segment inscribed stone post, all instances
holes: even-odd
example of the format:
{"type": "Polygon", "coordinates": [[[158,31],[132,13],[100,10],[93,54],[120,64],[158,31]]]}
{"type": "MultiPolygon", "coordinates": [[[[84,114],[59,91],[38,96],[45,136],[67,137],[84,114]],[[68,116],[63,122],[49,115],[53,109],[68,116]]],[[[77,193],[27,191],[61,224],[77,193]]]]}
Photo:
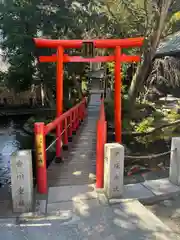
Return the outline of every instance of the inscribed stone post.
{"type": "Polygon", "coordinates": [[[180,185],[180,137],[174,137],[172,138],[171,147],[170,163],[169,178],[170,182],[171,182],[176,185],[180,185]]]}
{"type": "Polygon", "coordinates": [[[123,182],[124,178],[124,147],[121,145],[117,143],[107,143],[109,144],[105,144],[104,153],[104,189],[106,194],[108,198],[117,198],[121,196],[123,192],[123,188],[124,186],[123,182]]]}
{"type": "Polygon", "coordinates": [[[16,212],[23,213],[32,211],[33,203],[33,183],[32,162],[32,157],[31,150],[21,150],[16,152],[11,155],[11,174],[12,194],[12,199],[13,211],[16,212]]]}

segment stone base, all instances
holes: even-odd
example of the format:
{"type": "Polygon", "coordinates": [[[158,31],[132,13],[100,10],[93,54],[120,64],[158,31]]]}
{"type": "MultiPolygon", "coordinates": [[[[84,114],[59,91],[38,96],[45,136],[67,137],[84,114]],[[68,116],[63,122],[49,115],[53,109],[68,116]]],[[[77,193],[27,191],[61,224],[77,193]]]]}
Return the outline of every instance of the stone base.
{"type": "Polygon", "coordinates": [[[109,203],[112,204],[116,204],[120,202],[128,201],[133,199],[137,199],[138,200],[144,204],[152,204],[158,201],[168,199],[177,195],[180,195],[180,187],[171,183],[168,178],[163,178],[165,179],[152,180],[148,180],[142,183],[129,184],[124,186],[124,190],[122,196],[119,198],[115,198],[109,199],[109,203]]]}
{"type": "Polygon", "coordinates": [[[63,161],[62,157],[56,157],[55,159],[55,163],[63,163],[63,161]]]}
{"type": "Polygon", "coordinates": [[[68,137],[68,142],[72,142],[73,140],[73,138],[72,137],[68,137]]]}
{"type": "Polygon", "coordinates": [[[63,150],[67,151],[68,149],[68,145],[63,145],[62,149],[63,147],[63,150]]]}

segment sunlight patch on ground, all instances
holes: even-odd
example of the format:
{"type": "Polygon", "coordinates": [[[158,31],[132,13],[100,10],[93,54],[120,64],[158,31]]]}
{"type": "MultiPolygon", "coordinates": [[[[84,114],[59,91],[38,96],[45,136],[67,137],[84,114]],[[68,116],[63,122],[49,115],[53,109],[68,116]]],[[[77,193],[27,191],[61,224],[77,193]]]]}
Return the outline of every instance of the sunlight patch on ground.
{"type": "Polygon", "coordinates": [[[20,224],[20,227],[44,227],[53,225],[50,223],[40,223],[42,224],[38,223],[33,223],[35,224],[31,223],[32,224],[28,223],[26,224],[20,224]]]}
{"type": "Polygon", "coordinates": [[[74,174],[72,175],[78,176],[82,175],[82,171],[77,171],[72,173],[74,174]]]}

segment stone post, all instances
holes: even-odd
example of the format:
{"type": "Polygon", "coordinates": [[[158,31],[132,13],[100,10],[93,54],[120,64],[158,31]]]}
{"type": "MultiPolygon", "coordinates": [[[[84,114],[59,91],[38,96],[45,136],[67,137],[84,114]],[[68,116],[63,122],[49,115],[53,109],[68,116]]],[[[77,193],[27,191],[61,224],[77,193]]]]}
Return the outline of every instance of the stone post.
{"type": "Polygon", "coordinates": [[[180,187],[180,137],[173,137],[171,143],[171,147],[170,164],[169,177],[169,181],[176,185],[179,185],[180,187]]]}
{"type": "Polygon", "coordinates": [[[12,200],[13,212],[23,213],[30,212],[32,211],[33,205],[33,183],[32,162],[32,157],[31,150],[21,150],[12,154],[10,163],[11,165],[11,175],[12,195],[12,200]]]}
{"type": "Polygon", "coordinates": [[[107,143],[109,144],[105,144],[104,153],[104,190],[106,195],[109,199],[114,198],[118,198],[122,195],[124,186],[124,147],[118,143],[107,143]]]}

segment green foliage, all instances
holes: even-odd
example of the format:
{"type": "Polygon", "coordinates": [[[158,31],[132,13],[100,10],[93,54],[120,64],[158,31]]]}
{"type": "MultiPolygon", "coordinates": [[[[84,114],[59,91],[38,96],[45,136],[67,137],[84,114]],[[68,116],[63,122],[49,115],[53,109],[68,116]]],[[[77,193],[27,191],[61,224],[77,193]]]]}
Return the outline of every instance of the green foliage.
{"type": "MultiPolygon", "coordinates": [[[[132,103],[130,103],[128,98],[127,95],[124,94],[122,100],[122,110],[124,114],[125,114],[129,113],[130,109],[130,104],[132,103]]],[[[124,86],[124,90],[125,94],[127,90],[126,87],[127,86],[124,86]]]]}
{"type": "MultiPolygon", "coordinates": [[[[34,49],[32,38],[38,37],[67,39],[92,38],[114,38],[129,37],[149,34],[155,27],[153,21],[148,23],[157,12],[152,6],[151,1],[145,1],[149,4],[144,6],[145,0],[117,0],[111,1],[107,0],[103,1],[88,0],[66,1],[65,0],[59,1],[21,0],[7,0],[0,2],[0,26],[2,38],[2,47],[10,65],[9,72],[2,78],[9,87],[13,87],[16,91],[27,90],[33,83],[37,84],[42,83],[49,89],[55,89],[55,80],[56,72],[55,63],[37,63],[36,55],[50,55],[55,52],[54,50],[38,49],[34,49]]],[[[79,86],[69,79],[73,74],[82,76],[88,64],[77,63],[65,65],[64,97],[68,99],[69,88],[75,88],[77,91],[79,86]]],[[[113,119],[114,111],[112,105],[107,104],[107,112],[108,118],[113,119]]],[[[121,52],[129,55],[138,53],[136,49],[123,49],[121,52]]],[[[128,111],[130,105],[125,97],[123,100],[123,112],[128,111]]],[[[128,64],[122,64],[122,78],[125,80],[128,64]]],[[[68,53],[72,55],[81,55],[81,50],[69,50],[68,53]]],[[[114,63],[108,63],[108,68],[112,74],[114,71],[114,63]]],[[[72,104],[67,99],[64,104],[66,109],[72,104]]],[[[127,87],[123,85],[122,91],[125,96],[127,93],[127,87]]],[[[171,20],[174,22],[179,19],[179,13],[171,20]]],[[[112,52],[112,50],[107,51],[112,52]]]]}
{"type": "Polygon", "coordinates": [[[86,81],[82,81],[81,86],[83,92],[86,92],[88,89],[88,82],[86,81]]]}
{"type": "Polygon", "coordinates": [[[154,129],[152,125],[154,120],[155,119],[151,117],[147,117],[149,118],[146,118],[136,125],[135,128],[136,132],[142,133],[145,132],[152,131],[150,130],[154,129]]]}
{"type": "MultiPolygon", "coordinates": [[[[129,107],[129,103],[130,105],[128,98],[123,97],[122,105],[123,121],[123,129],[127,131],[127,129],[132,129],[130,122],[130,119],[128,117],[129,107]]],[[[106,118],[108,122],[114,122],[114,99],[107,99],[109,100],[105,100],[105,106],[106,118]]]]}
{"type": "Polygon", "coordinates": [[[168,116],[166,116],[168,120],[172,122],[178,120],[180,120],[180,114],[176,111],[178,110],[173,109],[166,115],[168,116]]]}
{"type": "Polygon", "coordinates": [[[132,123],[130,119],[126,118],[123,118],[122,123],[122,125],[123,131],[128,132],[132,131],[133,129],[132,123]]]}
{"type": "Polygon", "coordinates": [[[4,85],[5,80],[6,82],[7,73],[5,72],[1,72],[0,70],[0,86],[1,84],[4,85]]]}
{"type": "Polygon", "coordinates": [[[108,122],[113,122],[114,120],[114,100],[110,99],[105,101],[105,105],[106,119],[108,122]]]}
{"type": "Polygon", "coordinates": [[[114,62],[110,62],[106,63],[106,66],[111,74],[114,74],[114,62]]]}
{"type": "Polygon", "coordinates": [[[168,10],[168,15],[166,19],[166,25],[164,31],[164,35],[170,34],[174,31],[178,31],[178,25],[177,25],[180,21],[179,13],[180,9],[179,1],[168,0],[164,1],[140,0],[105,0],[102,5],[103,5],[102,11],[108,16],[110,20],[114,21],[114,26],[119,34],[123,34],[125,37],[148,36],[152,31],[157,30],[158,25],[159,17],[162,17],[160,13],[168,10]],[[172,6],[169,9],[168,6],[172,6]]]}
{"type": "Polygon", "coordinates": [[[164,113],[161,111],[155,111],[152,113],[152,117],[156,120],[162,120],[160,119],[164,118],[164,113]]]}
{"type": "MultiPolygon", "coordinates": [[[[6,80],[6,84],[11,88],[12,87],[19,91],[27,89],[33,83],[39,84],[38,83],[42,82],[50,88],[54,87],[55,83],[55,64],[37,63],[35,55],[48,55],[55,52],[53,51],[47,51],[43,49],[34,50],[33,37],[57,38],[70,38],[68,39],[88,37],[83,34],[92,34],[96,35],[101,33],[106,26],[107,22],[104,15],[99,16],[99,8],[96,2],[88,0],[73,2],[64,0],[58,3],[58,1],[52,3],[52,1],[28,0],[7,0],[0,3],[0,23],[1,33],[3,38],[2,47],[5,52],[7,58],[10,65],[6,80]]],[[[76,63],[70,65],[66,64],[65,69],[68,70],[69,74],[78,72],[78,75],[83,69],[83,64],[76,63]]]]}
{"type": "Polygon", "coordinates": [[[68,99],[64,99],[64,112],[73,107],[74,106],[74,102],[73,101],[68,99]]]}

